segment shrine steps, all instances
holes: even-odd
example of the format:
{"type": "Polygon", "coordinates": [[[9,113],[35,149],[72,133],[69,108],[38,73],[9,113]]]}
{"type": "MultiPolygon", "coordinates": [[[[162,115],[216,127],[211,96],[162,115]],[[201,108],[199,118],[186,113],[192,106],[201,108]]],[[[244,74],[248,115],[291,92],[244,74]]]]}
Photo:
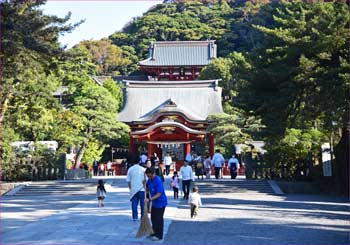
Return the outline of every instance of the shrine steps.
{"type": "Polygon", "coordinates": [[[72,181],[45,181],[41,182],[32,182],[21,186],[16,190],[11,191],[5,195],[26,196],[44,196],[51,195],[49,196],[60,195],[90,195],[96,193],[96,181],[92,182],[86,181],[82,182],[72,181]]]}
{"type": "Polygon", "coordinates": [[[276,194],[273,188],[267,180],[257,180],[235,179],[212,179],[206,180],[208,179],[199,180],[195,180],[194,185],[198,186],[201,193],[207,195],[221,193],[227,193],[262,194],[276,194]]]}

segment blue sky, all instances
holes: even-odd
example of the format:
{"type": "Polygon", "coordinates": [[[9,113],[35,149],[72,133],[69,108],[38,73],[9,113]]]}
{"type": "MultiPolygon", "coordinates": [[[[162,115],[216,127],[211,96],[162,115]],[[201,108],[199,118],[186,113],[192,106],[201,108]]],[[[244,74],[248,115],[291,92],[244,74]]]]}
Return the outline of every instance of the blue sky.
{"type": "Polygon", "coordinates": [[[132,20],[132,18],[140,16],[147,11],[150,7],[162,2],[161,0],[131,0],[127,1],[115,0],[91,0],[87,1],[81,0],[49,0],[42,8],[46,14],[56,15],[63,18],[69,11],[72,13],[71,19],[68,23],[75,23],[85,18],[85,22],[78,27],[71,33],[67,33],[59,38],[62,45],[67,45],[67,49],[83,40],[89,40],[91,39],[96,40],[107,37],[113,33],[122,29],[125,24],[132,20]]]}

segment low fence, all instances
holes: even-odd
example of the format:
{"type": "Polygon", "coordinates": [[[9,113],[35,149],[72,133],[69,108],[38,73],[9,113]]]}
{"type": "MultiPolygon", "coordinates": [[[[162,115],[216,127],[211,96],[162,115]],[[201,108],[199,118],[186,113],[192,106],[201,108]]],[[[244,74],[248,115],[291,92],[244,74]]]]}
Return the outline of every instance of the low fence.
{"type": "Polygon", "coordinates": [[[25,167],[23,168],[19,168],[9,171],[11,172],[4,171],[6,170],[1,171],[1,180],[4,181],[32,181],[51,180],[60,180],[64,178],[64,173],[62,169],[63,168],[53,167],[48,167],[44,168],[40,167],[32,169],[32,168],[25,167]]]}
{"type": "Polygon", "coordinates": [[[64,174],[62,169],[60,168],[52,168],[48,167],[50,168],[41,168],[33,169],[31,172],[31,176],[30,174],[29,179],[34,181],[39,180],[56,180],[63,179],[64,174]]]}

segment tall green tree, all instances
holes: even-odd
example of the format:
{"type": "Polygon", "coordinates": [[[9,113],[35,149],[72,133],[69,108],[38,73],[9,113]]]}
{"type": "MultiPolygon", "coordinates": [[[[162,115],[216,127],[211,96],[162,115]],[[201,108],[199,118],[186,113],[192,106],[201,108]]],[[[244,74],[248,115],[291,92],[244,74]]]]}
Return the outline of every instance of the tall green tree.
{"type": "MultiPolygon", "coordinates": [[[[348,122],[350,98],[349,93],[350,82],[349,48],[350,44],[349,9],[346,1],[320,2],[310,4],[303,1],[280,1],[272,4],[276,7],[271,10],[271,5],[261,8],[260,12],[273,20],[269,24],[252,25],[263,34],[263,40],[260,47],[254,50],[247,55],[249,62],[252,66],[251,78],[245,87],[245,91],[251,91],[253,100],[241,93],[241,99],[249,109],[253,110],[263,118],[263,122],[267,125],[266,134],[271,144],[280,144],[290,128],[294,128],[305,131],[313,129],[318,130],[325,135],[331,135],[334,128],[333,124],[337,123],[337,127],[343,128],[343,135],[349,135],[349,131],[346,127],[348,122]]],[[[348,177],[340,177],[341,169],[349,169],[349,164],[343,161],[340,165],[338,161],[336,178],[343,185],[348,182],[348,177]]],[[[344,145],[339,148],[349,152],[344,145]]],[[[318,151],[318,149],[310,149],[310,151],[318,151]]]]}
{"type": "Polygon", "coordinates": [[[239,101],[236,99],[240,90],[247,82],[245,74],[251,69],[251,65],[247,62],[245,58],[241,53],[234,52],[225,58],[219,58],[215,60],[210,64],[204,68],[200,75],[200,79],[216,79],[221,78],[220,85],[224,88],[222,93],[224,114],[211,115],[209,118],[213,122],[208,129],[216,135],[217,144],[221,146],[228,154],[232,154],[232,151],[234,144],[243,143],[246,141],[255,140],[260,137],[259,133],[263,127],[261,120],[252,113],[252,111],[244,111],[240,106],[239,101]]]}
{"type": "MultiPolygon", "coordinates": [[[[1,52],[0,56],[2,69],[0,89],[0,130],[7,127],[16,129],[16,133],[19,139],[26,140],[38,140],[47,138],[47,133],[50,129],[50,123],[56,107],[51,95],[58,85],[54,75],[58,60],[64,57],[64,51],[58,42],[58,34],[73,30],[76,25],[69,25],[65,24],[71,16],[69,14],[64,18],[60,18],[53,16],[44,15],[38,7],[45,3],[45,1],[28,1],[8,0],[0,2],[1,14],[1,52]],[[51,108],[47,107],[51,104],[51,108]]],[[[2,160],[3,154],[3,140],[7,140],[7,135],[0,132],[1,137],[0,142],[0,160],[2,160]]]]}
{"type": "Polygon", "coordinates": [[[350,37],[348,5],[344,2],[322,2],[311,4],[300,1],[280,1],[277,8],[272,12],[275,28],[258,25],[254,26],[264,34],[266,38],[265,46],[250,55],[254,69],[253,78],[248,89],[254,91],[256,100],[250,105],[261,115],[265,115],[265,120],[271,128],[275,128],[277,132],[283,132],[284,128],[300,123],[301,128],[305,122],[309,122],[315,119],[320,119],[325,129],[330,128],[331,121],[335,121],[344,126],[346,113],[349,108],[349,98],[348,94],[349,82],[349,44],[350,37]]]}
{"type": "Polygon", "coordinates": [[[102,86],[97,84],[91,77],[96,68],[94,64],[89,62],[89,58],[76,49],[70,50],[75,55],[76,59],[64,63],[62,66],[62,79],[65,85],[69,86],[69,90],[71,95],[72,101],[67,107],[70,112],[63,112],[62,116],[66,121],[61,126],[68,132],[72,132],[71,138],[62,137],[62,129],[55,134],[63,140],[68,140],[64,143],[78,146],[78,153],[75,162],[75,167],[79,168],[82,159],[86,150],[90,144],[99,144],[99,147],[103,147],[110,139],[118,139],[129,130],[128,126],[117,121],[117,114],[122,97],[121,88],[109,80],[102,86]],[[69,122],[74,124],[69,126],[69,122]],[[68,117],[68,113],[72,118],[68,117]]]}

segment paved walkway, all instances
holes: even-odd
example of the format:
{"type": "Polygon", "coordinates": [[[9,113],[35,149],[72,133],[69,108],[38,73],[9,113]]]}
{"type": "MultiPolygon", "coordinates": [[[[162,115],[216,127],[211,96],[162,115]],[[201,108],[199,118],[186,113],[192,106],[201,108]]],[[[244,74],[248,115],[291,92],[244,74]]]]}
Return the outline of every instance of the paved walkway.
{"type": "MultiPolygon", "coordinates": [[[[202,200],[204,205],[200,210],[199,216],[195,219],[190,219],[188,206],[181,200],[173,200],[171,191],[167,190],[169,204],[165,212],[165,236],[163,241],[155,243],[171,244],[350,244],[350,204],[343,199],[319,196],[297,195],[280,196],[261,194],[262,195],[222,194],[203,196],[202,200]]],[[[154,243],[146,238],[134,238],[140,222],[132,222],[127,188],[120,179],[117,185],[107,185],[109,194],[106,201],[106,207],[98,208],[95,196],[43,197],[2,197],[1,204],[1,244],[149,244],[154,243]]],[[[115,181],[110,178],[109,182],[115,181]]]]}

